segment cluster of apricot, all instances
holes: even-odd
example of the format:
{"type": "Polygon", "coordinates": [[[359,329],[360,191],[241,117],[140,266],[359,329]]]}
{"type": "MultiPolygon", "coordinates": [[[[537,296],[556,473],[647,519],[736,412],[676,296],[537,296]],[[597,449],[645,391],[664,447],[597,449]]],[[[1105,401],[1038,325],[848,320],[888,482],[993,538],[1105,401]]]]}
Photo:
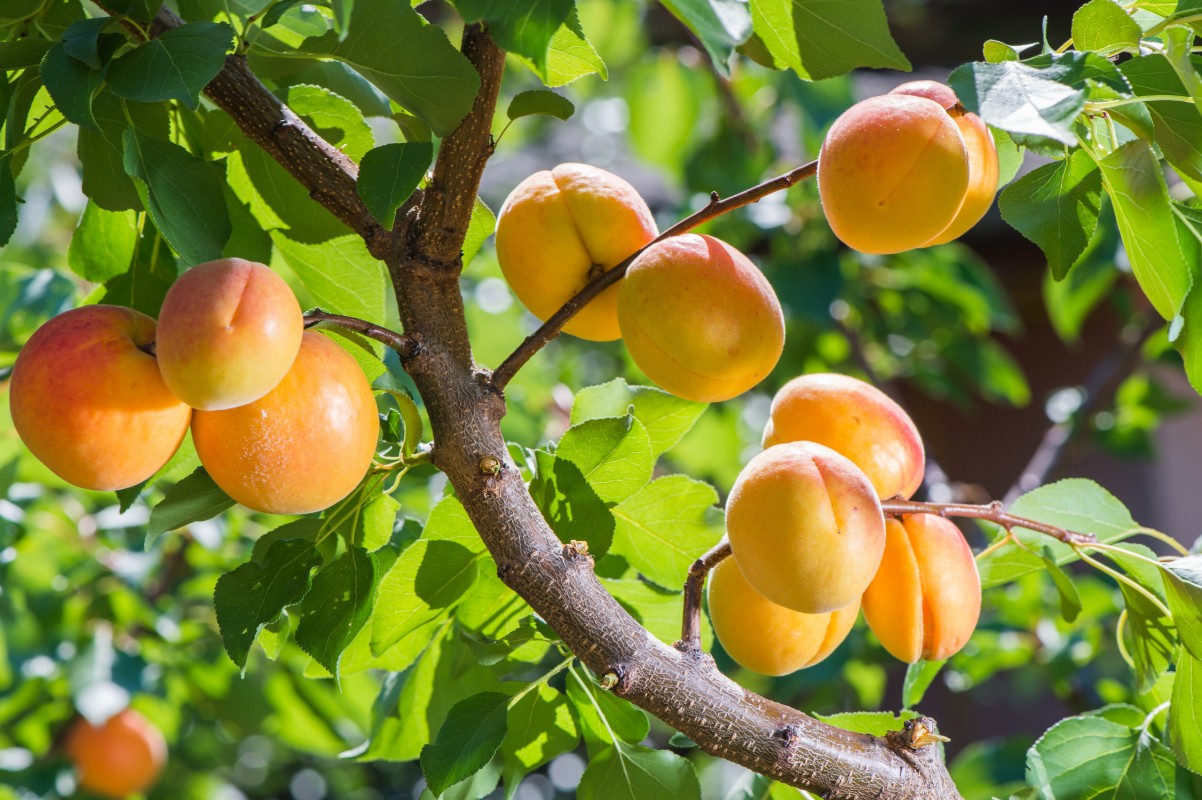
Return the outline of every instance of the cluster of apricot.
{"type": "Polygon", "coordinates": [[[997,190],[999,167],[995,145],[986,124],[975,114],[965,110],[953,91],[944,84],[926,80],[905,83],[885,95],[866,99],[844,112],[830,128],[819,154],[817,180],[825,216],[840,241],[864,253],[887,254],[948,242],[963,234],[985,215],[997,190]]]}
{"type": "Polygon", "coordinates": [[[124,709],[97,726],[80,716],[73,722],[64,740],[64,751],[74,765],[80,787],[93,794],[117,800],[143,792],[154,784],[164,768],[167,756],[167,744],[161,732],[140,713],[132,709],[124,709]]]}
{"type": "Polygon", "coordinates": [[[891,654],[905,662],[946,658],[961,649],[974,630],[980,613],[981,589],[975,559],[962,533],[952,522],[930,513],[885,520],[881,499],[908,498],[922,483],[925,450],[916,427],[905,411],[879,389],[856,379],[836,374],[811,374],[792,379],[775,395],[763,441],[765,449],[748,463],[733,486],[727,505],[727,531],[733,555],[712,571],[708,593],[709,612],[716,634],[728,653],[744,667],[764,674],[783,675],[819,662],[833,651],[851,630],[861,607],[872,631],[891,654]]]}
{"type": "Polygon", "coordinates": [[[595,277],[646,247],[630,265],[624,278],[585,305],[562,330],[593,342],[623,339],[634,361],[653,382],[677,396],[703,402],[723,401],[743,393],[768,375],[782,354],[785,330],[782,308],[771,285],[757,267],[739,250],[713,236],[689,234],[670,237],[648,245],[659,235],[647,203],[627,181],[602,169],[570,162],[530,176],[515,188],[501,208],[496,229],[496,251],[503,274],[519,300],[536,316],[545,321],[595,277]]]}
{"type": "Polygon", "coordinates": [[[380,427],[372,389],[355,360],[328,337],[306,330],[298,301],[283,279],[265,265],[239,259],[223,259],[190,268],[171,286],[156,320],[133,309],[109,305],[86,306],[63,313],[41,326],[22,349],[13,368],[9,402],[16,431],[32,453],[58,476],[82,489],[118,490],[145,482],[175,454],[190,426],[199,460],[220,488],[248,508],[269,513],[302,514],[326,508],[349,494],[369,469],[380,427]]]}

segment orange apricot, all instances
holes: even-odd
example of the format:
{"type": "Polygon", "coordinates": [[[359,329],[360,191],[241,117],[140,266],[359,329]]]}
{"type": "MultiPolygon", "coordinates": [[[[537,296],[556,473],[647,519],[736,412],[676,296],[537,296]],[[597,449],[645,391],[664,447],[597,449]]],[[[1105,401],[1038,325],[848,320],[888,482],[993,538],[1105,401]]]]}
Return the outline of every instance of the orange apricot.
{"type": "Polygon", "coordinates": [[[167,758],[167,744],[161,732],[137,711],[127,709],[111,717],[101,725],[93,725],[81,716],[72,724],[65,739],[65,751],[76,768],[79,785],[89,792],[118,800],[144,791],[153,785],[161,773],[167,758]]]}
{"type": "Polygon", "coordinates": [[[160,311],[156,354],[164,380],[175,395],[195,409],[220,410],[243,405],[263,397],[284,377],[299,351],[304,322],[296,297],[281,277],[265,265],[234,257],[201,264],[188,270],[170,287],[160,311]]]}
{"type": "Polygon", "coordinates": [[[777,444],[753,457],[737,478],[727,501],[726,525],[733,556],[746,580],[761,594],[778,605],[812,615],[848,607],[862,594],[878,570],[885,544],[884,520],[879,500],[868,478],[849,460],[825,446],[811,442],[777,444]]]}
{"type": "Polygon", "coordinates": [[[924,446],[918,430],[906,412],[886,394],[868,383],[848,376],[830,373],[814,373],[793,378],[778,391],[772,402],[769,425],[764,432],[764,445],[793,441],[813,441],[831,448],[853,462],[867,475],[881,498],[909,497],[921,486],[924,473],[924,446]]]}
{"type": "Polygon", "coordinates": [[[969,158],[964,139],[952,115],[929,98],[902,94],[891,94],[860,101],[841,115],[831,127],[820,151],[817,170],[818,187],[825,215],[837,238],[860,252],[880,254],[896,253],[926,245],[947,229],[959,213],[969,186],[969,158]]]}
{"type": "MultiPolygon", "coordinates": [[[[647,204],[630,183],[614,174],[586,164],[568,163],[530,175],[511,192],[499,212],[496,229],[496,254],[503,273],[511,289],[527,309],[541,320],[546,320],[597,275],[609,270],[656,237],[657,228],[647,204]]],[[[606,341],[621,338],[617,318],[617,286],[610,287],[587,304],[562,328],[566,332],[589,340],[606,341]]]]}
{"type": "Polygon", "coordinates": [[[653,382],[670,393],[693,401],[710,402],[725,400],[743,393],[769,374],[782,354],[785,333],[783,312],[771,284],[746,256],[725,242],[707,235],[686,234],[662,240],[648,248],[632,263],[618,290],[618,317],[625,343],[634,361],[653,382]]]}
{"type": "Polygon", "coordinates": [[[708,590],[708,607],[715,634],[728,654],[737,662],[746,668],[764,675],[780,676],[814,665],[826,658],[848,635],[859,613],[859,599],[849,606],[829,613],[809,614],[795,611],[771,602],[750,585],[733,559],[726,559],[710,572],[708,590]]]}
{"type": "Polygon", "coordinates": [[[150,348],[155,338],[155,320],[133,309],[109,305],[92,305],[65,312],[44,323],[26,343],[15,362],[10,387],[10,408],[15,428],[30,452],[58,476],[75,486],[95,490],[115,490],[131,487],[149,478],[173,456],[187,432],[192,409],[175,397],[164,383],[150,348]]]}
{"type": "Polygon", "coordinates": [[[885,554],[879,571],[862,598],[865,619],[887,651],[902,661],[914,663],[921,659],[938,660],[950,657],[964,646],[976,627],[981,607],[981,586],[976,563],[969,545],[956,525],[945,518],[930,514],[917,514],[887,521],[885,554]]]}
{"type": "Polygon", "coordinates": [[[997,191],[999,175],[999,163],[995,144],[986,124],[977,114],[964,110],[953,90],[944,84],[928,80],[906,82],[889,93],[925,97],[936,102],[951,114],[964,139],[969,162],[969,185],[962,205],[956,216],[946,229],[926,244],[931,245],[942,244],[956,239],[978,222],[988,210],[997,191]]]}
{"type": "Polygon", "coordinates": [[[263,397],[253,403],[222,411],[196,411],[192,425],[193,439],[202,464],[220,488],[248,508],[274,514],[304,514],[324,509],[347,496],[365,475],[371,463],[379,431],[378,412],[369,383],[354,359],[326,336],[315,332],[305,332],[295,362],[280,383],[263,397]]]}

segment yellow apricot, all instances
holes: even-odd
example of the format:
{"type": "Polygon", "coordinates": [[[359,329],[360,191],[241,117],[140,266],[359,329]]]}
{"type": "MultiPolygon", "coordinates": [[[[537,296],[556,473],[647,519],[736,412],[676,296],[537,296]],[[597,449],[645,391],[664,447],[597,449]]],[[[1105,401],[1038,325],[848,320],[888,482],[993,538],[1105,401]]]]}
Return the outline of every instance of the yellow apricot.
{"type": "Polygon", "coordinates": [[[10,387],[10,407],[15,429],[32,454],[63,480],[82,488],[107,491],[128,488],[148,479],[172,457],[187,432],[192,410],[172,394],[161,377],[155,358],[148,352],[155,338],[155,320],[133,309],[109,305],[92,305],[64,312],[42,325],[25,344],[15,362],[10,387]]]}
{"type": "Polygon", "coordinates": [[[686,234],[662,240],[648,248],[632,263],[618,290],[618,318],[627,347],[635,363],[658,386],[679,397],[702,402],[723,401],[745,392],[769,374],[782,354],[785,334],[783,312],[771,284],[746,256],[725,242],[707,235],[686,234]]]}
{"type": "Polygon", "coordinates": [[[890,94],[861,101],[842,114],[831,127],[819,153],[817,172],[818,186],[826,218],[837,237],[849,246],[864,253],[896,253],[923,246],[939,236],[957,216],[969,187],[969,159],[963,135],[952,116],[939,104],[927,98],[901,94],[890,94]]]}
{"type": "Polygon", "coordinates": [[[298,301],[284,280],[264,264],[233,258],[204,263],[188,270],[170,287],[160,311],[156,354],[164,381],[179,398],[195,409],[218,410],[235,407],[257,400],[275,387],[287,372],[299,351],[304,322],[298,301]]]}
{"type": "Polygon", "coordinates": [[[924,473],[924,448],[921,436],[907,413],[887,395],[870,384],[852,377],[833,373],[814,373],[793,378],[777,392],[772,403],[769,424],[764,433],[764,444],[794,441],[811,441],[826,445],[850,460],[867,475],[881,498],[909,497],[921,486],[924,473]]]}
{"type": "Polygon", "coordinates": [[[290,370],[274,389],[253,403],[221,411],[195,411],[191,428],[198,456],[215,483],[231,497],[250,509],[277,514],[304,514],[327,508],[348,495],[365,475],[371,464],[379,431],[378,412],[369,383],[355,360],[329,338],[312,331],[303,334],[300,350],[290,370]]]}
{"type": "MultiPolygon", "coordinates": [[[[499,212],[496,229],[496,254],[504,276],[516,296],[532,314],[544,321],[585,286],[592,277],[612,268],[655,238],[658,230],[647,204],[630,183],[614,174],[586,164],[568,163],[530,175],[511,192],[499,212]]],[[[565,325],[563,331],[585,339],[605,341],[621,338],[616,314],[617,286],[611,287],[590,302],[565,325]]]]}
{"type": "Polygon", "coordinates": [[[824,445],[809,442],[777,444],[755,456],[739,474],[727,501],[726,525],[733,555],[746,581],[772,602],[803,613],[816,614],[848,607],[863,593],[876,573],[885,547],[884,519],[878,497],[867,477],[850,461],[824,445]]]}
{"type": "Polygon", "coordinates": [[[981,587],[975,559],[963,535],[955,524],[944,518],[930,514],[917,514],[887,521],[885,554],[879,571],[863,596],[863,608],[867,622],[887,651],[902,661],[914,663],[921,659],[936,660],[947,658],[960,650],[976,628],[981,606],[981,587]]]}
{"type": "Polygon", "coordinates": [[[859,599],[847,607],[830,613],[810,614],[795,611],[771,602],[750,585],[733,559],[726,559],[710,572],[708,590],[708,611],[717,637],[728,654],[737,662],[746,668],[764,675],[786,675],[824,660],[848,635],[859,613],[859,599]]]}
{"type": "Polygon", "coordinates": [[[989,209],[997,190],[999,174],[999,163],[995,144],[986,124],[977,114],[965,111],[954,92],[946,85],[930,80],[906,82],[892,90],[890,94],[901,94],[925,97],[934,101],[949,111],[964,137],[969,163],[969,185],[961,209],[946,229],[926,245],[942,244],[956,239],[978,222],[989,209]]]}

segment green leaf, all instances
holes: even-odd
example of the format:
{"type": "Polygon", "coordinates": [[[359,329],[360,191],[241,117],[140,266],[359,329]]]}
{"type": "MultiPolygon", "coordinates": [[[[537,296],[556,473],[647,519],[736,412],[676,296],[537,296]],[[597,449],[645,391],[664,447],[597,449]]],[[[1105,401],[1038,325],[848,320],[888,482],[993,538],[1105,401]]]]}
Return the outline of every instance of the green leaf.
{"type": "Polygon", "coordinates": [[[424,747],[421,752],[421,766],[431,791],[437,798],[449,787],[479,771],[493,758],[506,736],[509,696],[496,692],[485,692],[468,697],[451,708],[434,741],[424,747]]]}
{"type": "Polygon", "coordinates": [[[462,256],[462,266],[466,269],[471,263],[488,237],[492,235],[495,230],[496,222],[495,214],[478,196],[475,202],[463,245],[462,256]]]}
{"type": "Polygon", "coordinates": [[[1187,653],[1183,653],[1177,664],[1172,694],[1169,722],[1169,732],[1173,750],[1179,762],[1192,772],[1202,774],[1202,661],[1187,653]]]}
{"type": "MultiPolygon", "coordinates": [[[[682,591],[664,589],[638,579],[624,578],[620,579],[602,578],[601,583],[620,604],[650,633],[669,646],[681,638],[682,591]]],[[[708,651],[712,644],[712,630],[708,615],[701,614],[701,639],[703,649],[708,651]]]]}
{"type": "Polygon", "coordinates": [[[0,158],[0,248],[7,244],[16,228],[18,217],[17,207],[18,202],[14,177],[11,168],[11,157],[0,158]]]}
{"type": "Polygon", "coordinates": [[[508,709],[507,732],[500,749],[504,765],[505,785],[516,789],[523,776],[561,754],[575,749],[579,741],[579,732],[566,696],[544,683],[529,691],[508,709]]]}
{"type": "Polygon", "coordinates": [[[1077,139],[1070,126],[1084,107],[1085,93],[1043,76],[1041,71],[1019,62],[1005,61],[994,64],[978,62],[962,66],[950,74],[948,82],[966,108],[979,114],[986,123],[1009,132],[1050,138],[1069,146],[1076,145],[1077,139]]]}
{"type": "Polygon", "coordinates": [[[720,512],[714,508],[718,495],[711,485],[681,475],[669,475],[655,480],[612,509],[617,523],[612,551],[626,557],[630,564],[650,580],[664,587],[673,588],[682,585],[692,563],[719,541],[723,529],[720,512]]]}
{"type": "Polygon", "coordinates": [[[320,556],[312,543],[304,540],[274,541],[265,554],[263,564],[251,561],[223,575],[217,581],[214,600],[218,622],[227,653],[238,667],[245,669],[249,652],[260,628],[276,619],[285,607],[300,601],[308,589],[310,572],[320,561],[320,556]]]}
{"type": "Polygon", "coordinates": [[[322,205],[314,202],[307,189],[261,148],[239,134],[235,134],[237,147],[227,160],[227,174],[230,188],[241,202],[248,205],[255,221],[265,231],[280,231],[292,241],[309,244],[320,244],[349,234],[348,228],[322,205]]]}
{"type": "MultiPolygon", "coordinates": [[[[1094,482],[1082,479],[1068,479],[1041,487],[1020,497],[1009,510],[1013,514],[1081,533],[1092,533],[1105,543],[1113,543],[1137,534],[1139,528],[1124,505],[1110,493],[1094,482]]],[[[1010,544],[979,560],[982,586],[986,588],[1011,581],[1031,572],[1044,569],[1043,562],[1031,552],[1010,544]]],[[[1046,546],[1050,549],[1057,564],[1063,565],[1077,559],[1070,547],[1045,535],[1016,527],[1012,534],[1030,548],[1037,551],[1046,546]]]]}
{"type": "Polygon", "coordinates": [[[636,152],[646,163],[654,165],[678,178],[687,163],[682,156],[691,152],[700,131],[703,111],[713,93],[714,79],[683,63],[676,51],[661,48],[658,54],[645,58],[628,73],[624,93],[629,110],[628,137],[636,152]]]}
{"type": "Polygon", "coordinates": [[[1082,151],[1076,151],[1066,159],[1043,165],[1014,182],[1002,191],[997,205],[1004,220],[1043,250],[1053,277],[1062,281],[1088,245],[1096,227],[1100,211],[1102,178],[1097,165],[1082,151]]]}
{"type": "Polygon", "coordinates": [[[1051,270],[1045,271],[1043,283],[1044,306],[1049,320],[1059,337],[1068,344],[1078,342],[1086,321],[1103,300],[1111,296],[1111,290],[1120,275],[1114,266],[1114,257],[1119,241],[1117,229],[1110,219],[1097,226],[1087,248],[1063,280],[1056,280],[1051,270]]]}
{"type": "Polygon", "coordinates": [[[1017,48],[1013,46],[994,39],[988,39],[983,46],[983,55],[986,61],[990,63],[999,63],[1005,61],[1017,61],[1019,58],[1019,53],[1017,48]]]}
{"type": "Polygon", "coordinates": [[[92,70],[101,70],[104,61],[99,45],[101,31],[112,21],[111,17],[105,16],[81,20],[71,24],[64,32],[62,42],[66,54],[79,61],[92,70]]]}
{"type": "Polygon", "coordinates": [[[1054,555],[1046,545],[1038,553],[1050,578],[1058,591],[1060,598],[1061,615],[1066,622],[1073,623],[1082,609],[1082,603],[1080,595],[1070,576],[1055,562],[1054,555]]]}
{"type": "Polygon", "coordinates": [[[357,192],[378,222],[386,228],[392,229],[397,210],[413,194],[433,159],[433,145],[429,142],[408,142],[383,145],[368,152],[362,159],[357,187],[357,192]]]}
{"type": "Polygon", "coordinates": [[[606,554],[611,547],[616,522],[606,503],[589,483],[577,465],[569,460],[557,457],[541,449],[535,453],[538,475],[528,488],[548,524],[562,542],[582,541],[588,544],[589,552],[596,560],[606,554]]]}
{"type": "Polygon", "coordinates": [[[363,627],[371,613],[378,579],[378,562],[374,555],[359,547],[351,547],[333,562],[321,568],[315,575],[310,589],[301,602],[299,609],[300,620],[295,635],[296,643],[337,678],[339,662],[344,651],[363,627]]]}
{"type": "Polygon", "coordinates": [[[105,210],[94,202],[89,202],[86,206],[68,248],[67,261],[72,271],[87,281],[103,283],[127,271],[131,265],[138,239],[137,216],[133,211],[110,212],[105,210]]]}
{"type": "Polygon", "coordinates": [[[341,40],[335,31],[306,40],[302,45],[303,52],[336,58],[353,67],[389,97],[425,121],[440,137],[449,134],[470,110],[480,86],[479,76],[468,60],[450,43],[440,28],[427,24],[409,4],[387,0],[359,0],[355,3],[348,28],[341,40]]]}
{"type": "Polygon", "coordinates": [[[913,711],[906,710],[896,715],[891,712],[850,712],[827,715],[812,713],[815,718],[839,728],[858,733],[862,733],[880,737],[891,731],[900,731],[907,720],[916,718],[920,715],[913,711]]]}
{"type": "Polygon", "coordinates": [[[1171,797],[1173,781],[1172,757],[1165,747],[1148,735],[1100,716],[1083,715],[1064,720],[1049,729],[1028,751],[1026,777],[1029,785],[1038,789],[1042,798],[1074,798],[1081,797],[1135,800],[1144,797],[1171,797]]]}
{"type": "Polygon", "coordinates": [[[1123,642],[1135,665],[1136,684],[1137,690],[1142,693],[1150,690],[1173,662],[1179,650],[1171,620],[1163,615],[1143,596],[1123,583],[1118,586],[1124,598],[1128,613],[1126,623],[1123,629],[1123,642]]]}
{"type": "Polygon", "coordinates": [[[1195,555],[1160,564],[1165,572],[1165,586],[1168,603],[1182,643],[1194,658],[1202,659],[1202,556],[1195,555]]]}
{"type": "Polygon", "coordinates": [[[557,458],[574,462],[600,498],[607,502],[619,502],[627,499],[650,481],[654,465],[648,434],[641,422],[631,415],[589,420],[572,426],[563,434],[556,451],[557,458]]]}
{"type": "Polygon", "coordinates": [[[203,467],[198,467],[195,471],[172,486],[161,501],[151,510],[145,546],[148,550],[162,534],[194,522],[211,519],[234,505],[235,501],[219,488],[203,467]]]}
{"type": "MultiPolygon", "coordinates": [[[[92,103],[92,112],[99,130],[79,129],[77,150],[82,166],[83,190],[91,202],[106,210],[117,211],[143,208],[134,184],[125,172],[123,164],[123,135],[128,123],[120,100],[108,92],[101,92],[92,103]]],[[[160,139],[169,138],[170,128],[166,106],[127,102],[125,108],[136,126],[145,133],[160,139]]]]}
{"type": "Polygon", "coordinates": [[[1111,0],[1090,0],[1073,14],[1071,32],[1074,48],[1083,51],[1092,51],[1107,54],[1138,47],[1142,34],[1140,27],[1121,7],[1111,0]]]}
{"type": "Polygon", "coordinates": [[[134,258],[130,268],[107,281],[104,285],[103,301],[107,303],[129,307],[153,317],[157,317],[166,293],[178,275],[176,261],[153,222],[148,219],[143,219],[134,258]]]}
{"type": "Polygon", "coordinates": [[[224,66],[226,52],[230,49],[234,30],[226,23],[192,22],[166,31],[135,48],[112,63],[107,78],[109,89],[118,96],[144,102],[160,102],[176,100],[195,110],[198,106],[200,93],[224,66]]]}
{"type": "Polygon", "coordinates": [[[655,387],[628,385],[623,378],[615,378],[607,383],[583,388],[575,397],[571,413],[571,421],[574,425],[592,419],[622,416],[631,408],[634,416],[645,428],[650,442],[653,458],[657,458],[670,449],[689,431],[708,406],[704,404],[679,398],[655,387]]]}
{"type": "Polygon", "coordinates": [[[948,660],[944,659],[933,661],[924,660],[908,665],[903,684],[902,701],[903,709],[910,709],[920,703],[927,690],[948,660]]]}
{"type": "Polygon", "coordinates": [[[551,38],[563,23],[574,6],[573,0],[527,0],[521,3],[514,3],[509,0],[454,0],[466,23],[485,22],[490,33],[503,49],[528,58],[539,71],[545,69],[551,38]]]}
{"type": "Polygon", "coordinates": [[[649,722],[645,713],[630,703],[601,689],[578,671],[576,667],[570,667],[567,680],[567,693],[579,721],[581,734],[588,742],[620,745],[624,742],[633,744],[643,741],[649,733],[649,722]]]}
{"type": "Polygon", "coordinates": [[[545,115],[552,116],[565,121],[571,117],[575,110],[574,104],[567,98],[548,89],[536,89],[518,93],[510,102],[507,108],[507,117],[511,120],[533,115],[545,115]]]}
{"type": "Polygon", "coordinates": [[[577,791],[578,800],[664,800],[669,797],[675,800],[700,800],[701,792],[695,769],[690,761],[667,750],[654,750],[637,746],[614,746],[606,749],[592,759],[581,778],[577,791]]]}
{"type": "MultiPolygon", "coordinates": [[[[1169,163],[1183,174],[1196,180],[1202,180],[1202,116],[1196,106],[1189,102],[1159,101],[1147,100],[1145,105],[1154,124],[1154,138],[1169,163]]],[[[1118,67],[1129,82],[1136,97],[1159,96],[1187,96],[1186,89],[1170,63],[1162,54],[1152,54],[1128,59],[1118,67]]]]}
{"type": "Polygon", "coordinates": [[[777,63],[792,69],[803,79],[816,80],[842,75],[856,68],[867,67],[909,70],[912,66],[899,49],[890,34],[881,0],[847,0],[837,3],[825,3],[812,0],[750,0],[754,28],[777,63]]]}
{"type": "Polygon", "coordinates": [[[39,38],[28,37],[12,41],[0,42],[0,71],[14,71],[25,68],[38,66],[53,43],[39,38]]]}
{"type": "Polygon", "coordinates": [[[1099,161],[1104,184],[1113,204],[1117,222],[1134,275],[1151,303],[1164,319],[1173,319],[1180,311],[1193,283],[1193,271],[1183,256],[1167,188],[1160,164],[1149,143],[1132,140],[1099,161]]]}
{"type": "Polygon", "coordinates": [[[400,503],[390,495],[381,493],[370,500],[362,510],[360,522],[353,544],[373,552],[388,544],[392,537],[396,524],[396,519],[400,509],[400,503]]]}
{"type": "Polygon", "coordinates": [[[545,68],[540,68],[527,58],[518,57],[549,87],[557,87],[569,84],[586,75],[598,74],[604,81],[608,76],[605,64],[584,34],[576,9],[574,5],[566,20],[556,31],[549,44],[545,68]]]}
{"type": "Polygon", "coordinates": [[[746,0],[663,0],[663,5],[695,34],[722,75],[730,76],[729,60],[737,47],[747,41],[753,31],[752,19],[746,0]]]}
{"type": "Polygon", "coordinates": [[[369,254],[361,237],[354,235],[343,236],[318,244],[302,244],[273,231],[272,239],[281,255],[319,306],[329,311],[357,317],[379,324],[385,323],[386,293],[386,277],[383,265],[369,254]],[[337,269],[331,269],[331,265],[337,265],[337,269]]]}
{"type": "Polygon", "coordinates": [[[127,174],[141,182],[140,194],[145,193],[144,203],[152,219],[166,240],[188,267],[219,258],[232,229],[225,203],[222,178],[213,165],[205,162],[173,143],[148,136],[135,128],[127,128],[123,134],[124,150],[124,167],[127,174]]]}
{"type": "Polygon", "coordinates": [[[360,162],[364,155],[374,147],[374,138],[370,127],[365,120],[362,111],[348,99],[323,86],[309,85],[290,86],[287,92],[287,104],[296,114],[304,119],[323,138],[340,149],[356,162],[360,162]]]}
{"type": "Polygon", "coordinates": [[[104,81],[104,71],[94,70],[67,54],[65,44],[61,42],[50,48],[41,62],[40,73],[46,88],[58,109],[68,120],[83,127],[95,129],[97,125],[92,112],[92,99],[104,81]]]}

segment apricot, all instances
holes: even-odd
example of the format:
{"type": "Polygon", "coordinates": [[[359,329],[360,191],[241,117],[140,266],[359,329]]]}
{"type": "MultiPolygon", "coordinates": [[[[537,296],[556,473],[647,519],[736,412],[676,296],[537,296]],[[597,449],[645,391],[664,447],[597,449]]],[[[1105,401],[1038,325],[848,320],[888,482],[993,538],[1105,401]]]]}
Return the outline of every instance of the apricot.
{"type": "Polygon", "coordinates": [[[888,652],[902,661],[914,663],[921,659],[938,660],[951,656],[962,648],[975,629],[981,609],[981,584],[973,553],[957,526],[945,518],[930,514],[917,514],[887,521],[885,553],[879,570],[863,597],[863,610],[868,624],[888,652]]]}
{"type": "Polygon", "coordinates": [[[708,591],[708,606],[715,633],[727,653],[737,662],[746,668],[764,675],[780,676],[814,665],[826,658],[848,635],[859,613],[859,599],[847,607],[830,613],[808,614],[794,611],[771,602],[752,587],[732,559],[726,559],[710,572],[708,591]]]}
{"type": "Polygon", "coordinates": [[[161,732],[137,711],[127,708],[97,727],[81,717],[72,724],[65,738],[65,751],[76,768],[80,787],[91,793],[118,799],[144,791],[153,785],[161,773],[167,759],[167,745],[161,732]]]}
{"type": "MultiPolygon", "coordinates": [[[[511,289],[527,309],[541,320],[546,320],[597,275],[617,265],[657,236],[657,228],[647,204],[630,183],[614,174],[586,164],[568,163],[530,175],[511,192],[499,212],[496,229],[496,254],[503,273],[511,289]]],[[[621,338],[617,317],[617,286],[610,287],[587,304],[562,328],[566,332],[585,339],[607,341],[621,338]]]]}
{"type": "Polygon", "coordinates": [[[769,374],[782,354],[785,334],[783,312],[772,286],[754,264],[737,249],[709,235],[684,234],[653,244],[632,263],[618,290],[618,317],[625,343],[634,361],[653,382],[670,393],[694,401],[709,402],[725,400],[743,393],[769,374]]]}
{"type": "Polygon", "coordinates": [[[837,238],[860,252],[879,254],[895,253],[923,246],[937,238],[957,217],[969,187],[969,158],[963,135],[951,114],[932,99],[902,94],[891,94],[860,101],[842,114],[830,128],[819,154],[817,171],[818,187],[825,215],[837,238]]]}
{"type": "Polygon", "coordinates": [[[880,498],[909,497],[921,486],[924,473],[924,446],[916,426],[903,409],[885,393],[863,381],[840,374],[816,373],[793,378],[778,391],[772,402],[769,424],[764,433],[764,445],[793,441],[813,441],[827,446],[849,459],[867,475],[880,498]]]}
{"type": "Polygon", "coordinates": [[[156,353],[164,381],[177,397],[198,410],[223,410],[258,400],[278,384],[293,363],[299,349],[304,322],[298,300],[282,278],[265,265],[234,257],[201,264],[186,271],[170,288],[160,310],[156,353]]]}
{"type": "Polygon", "coordinates": [[[877,572],[885,546],[884,520],[878,496],[868,478],[850,461],[824,445],[809,442],[777,444],[753,457],[737,478],[727,501],[726,525],[734,559],[749,584],[773,603],[811,615],[847,608],[861,596],[877,572]]]}
{"type": "Polygon", "coordinates": [[[219,487],[238,502],[251,509],[274,514],[304,514],[324,509],[347,496],[365,475],[371,463],[379,431],[378,413],[371,388],[356,361],[329,338],[315,332],[305,332],[295,362],[278,385],[262,398],[249,404],[221,411],[196,411],[192,423],[193,441],[202,464],[219,487]]]}
{"type": "Polygon", "coordinates": [[[969,162],[969,185],[960,211],[945,230],[926,245],[942,244],[956,239],[978,222],[988,210],[997,191],[999,175],[999,163],[995,144],[986,124],[977,114],[964,110],[953,90],[949,87],[936,81],[920,80],[905,83],[893,89],[890,93],[925,97],[936,102],[951,114],[964,139],[969,162]]]}
{"type": "Polygon", "coordinates": [[[92,305],[64,312],[42,325],[24,345],[14,364],[10,389],[10,407],[15,429],[32,454],[63,480],[82,488],[107,491],[127,488],[148,479],[172,457],[187,432],[191,409],[172,394],[160,375],[156,360],[149,350],[155,338],[155,320],[135,310],[108,305],[92,305]]]}

